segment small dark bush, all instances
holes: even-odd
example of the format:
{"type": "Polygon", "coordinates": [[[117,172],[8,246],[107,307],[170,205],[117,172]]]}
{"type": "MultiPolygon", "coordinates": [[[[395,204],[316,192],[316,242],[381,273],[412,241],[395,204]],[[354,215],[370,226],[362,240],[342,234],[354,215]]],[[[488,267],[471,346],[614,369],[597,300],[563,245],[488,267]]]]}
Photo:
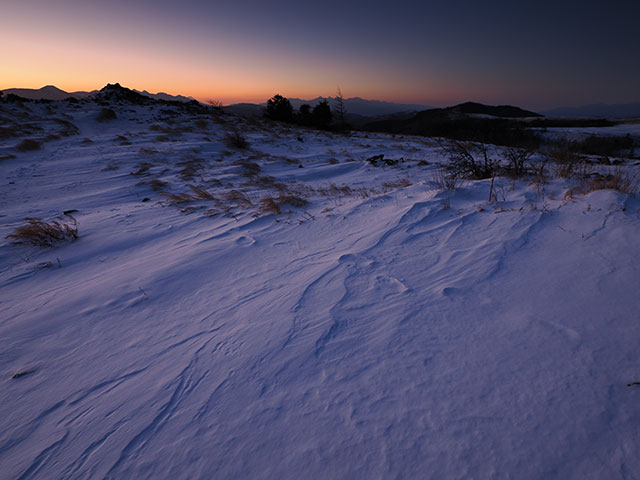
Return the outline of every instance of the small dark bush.
{"type": "Polygon", "coordinates": [[[16,149],[20,152],[32,151],[39,150],[41,147],[41,142],[31,139],[25,139],[16,146],[16,149]]]}
{"type": "Polygon", "coordinates": [[[245,137],[238,130],[234,130],[234,131],[230,133],[225,137],[225,141],[226,145],[232,148],[242,149],[246,149],[249,145],[245,137]]]}
{"type": "Polygon", "coordinates": [[[109,108],[103,107],[97,117],[97,122],[102,122],[114,120],[117,118],[115,111],[109,108]]]}

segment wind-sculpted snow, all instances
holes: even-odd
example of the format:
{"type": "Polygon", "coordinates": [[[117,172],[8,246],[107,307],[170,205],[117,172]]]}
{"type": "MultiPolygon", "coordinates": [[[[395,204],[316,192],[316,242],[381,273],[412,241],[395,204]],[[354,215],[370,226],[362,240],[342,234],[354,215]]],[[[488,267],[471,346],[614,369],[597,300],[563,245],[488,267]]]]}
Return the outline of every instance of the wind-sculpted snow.
{"type": "Polygon", "coordinates": [[[431,179],[435,166],[418,166],[419,160],[443,161],[439,149],[418,138],[348,136],[244,125],[251,151],[229,151],[222,134],[239,119],[222,117],[199,133],[186,131],[160,144],[148,127],[159,113],[137,106],[129,119],[122,111],[113,125],[98,128],[89,114],[75,113],[81,135],[45,144],[44,150],[2,161],[2,238],[29,216],[48,218],[74,208],[81,238],[49,250],[3,243],[0,247],[0,478],[633,478],[638,469],[638,389],[626,385],[640,380],[637,360],[640,205],[636,198],[607,189],[563,200],[568,183],[552,179],[543,198],[527,180],[503,180],[505,201],[487,202],[490,180],[467,182],[458,192],[437,191],[431,179]],[[311,202],[304,207],[283,206],[279,215],[259,209],[263,197],[280,195],[277,185],[311,202]],[[168,193],[193,193],[188,183],[213,194],[176,205],[140,179],[163,179],[168,193]],[[373,167],[363,160],[379,153],[406,160],[397,167],[373,167]],[[181,162],[201,158],[191,179],[184,180],[181,162]],[[237,167],[239,161],[257,162],[261,173],[249,175],[237,167]],[[132,175],[140,161],[150,162],[149,175],[132,175]],[[122,133],[131,145],[113,140],[122,133]]]}

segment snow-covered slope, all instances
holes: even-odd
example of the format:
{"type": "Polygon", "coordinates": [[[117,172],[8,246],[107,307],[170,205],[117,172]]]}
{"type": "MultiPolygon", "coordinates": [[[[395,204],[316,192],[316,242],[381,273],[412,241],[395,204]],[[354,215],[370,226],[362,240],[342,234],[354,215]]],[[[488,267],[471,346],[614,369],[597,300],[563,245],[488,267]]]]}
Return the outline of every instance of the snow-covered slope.
{"type": "Polygon", "coordinates": [[[17,137],[0,141],[0,172],[0,478],[634,478],[640,468],[638,435],[640,387],[626,385],[638,380],[640,205],[637,198],[608,189],[568,196],[570,181],[550,179],[544,190],[527,180],[495,179],[496,201],[487,202],[491,180],[468,181],[457,191],[440,191],[432,177],[445,156],[436,142],[415,137],[355,134],[349,137],[256,122],[250,124],[222,113],[190,113],[173,106],[116,106],[117,121],[96,122],[101,105],[3,105],[2,117],[63,118],[78,126],[80,134],[44,142],[40,151],[16,153],[17,137]],[[49,221],[67,211],[77,219],[80,239],[49,248],[10,244],[6,237],[31,216],[49,221]],[[229,147],[227,135],[237,129],[249,142],[248,150],[229,147]],[[400,162],[395,166],[374,166],[365,159],[378,154],[400,162]]]}

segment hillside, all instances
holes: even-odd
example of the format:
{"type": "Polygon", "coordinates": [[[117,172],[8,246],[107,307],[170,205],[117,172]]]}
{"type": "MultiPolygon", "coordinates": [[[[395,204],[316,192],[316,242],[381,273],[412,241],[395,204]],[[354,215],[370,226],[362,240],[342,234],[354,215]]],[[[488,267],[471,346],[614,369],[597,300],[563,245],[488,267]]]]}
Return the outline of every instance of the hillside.
{"type": "MultiPolygon", "coordinates": [[[[515,179],[501,172],[493,179],[460,179],[452,190],[442,183],[450,157],[443,139],[360,132],[342,136],[238,116],[200,104],[127,101],[138,98],[113,86],[84,101],[45,104],[0,102],[0,306],[0,478],[262,478],[266,479],[463,478],[569,479],[631,477],[640,469],[638,345],[640,203],[632,187],[640,166],[626,158],[613,168],[589,157],[574,176],[538,153],[530,158],[530,170],[515,179]],[[29,217],[77,227],[77,234],[47,247],[16,243],[29,217]]],[[[506,164],[506,150],[489,146],[489,155],[506,164]]]]}

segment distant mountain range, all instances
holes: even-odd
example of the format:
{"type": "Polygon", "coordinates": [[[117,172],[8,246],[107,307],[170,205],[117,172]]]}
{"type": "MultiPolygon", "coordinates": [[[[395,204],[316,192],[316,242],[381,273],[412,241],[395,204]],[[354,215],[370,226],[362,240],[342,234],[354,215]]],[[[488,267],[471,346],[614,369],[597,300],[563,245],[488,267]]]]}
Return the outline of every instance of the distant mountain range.
{"type": "MultiPolygon", "coordinates": [[[[4,94],[13,94],[24,98],[36,100],[40,99],[51,100],[63,100],[69,97],[79,99],[83,99],[98,93],[98,89],[90,92],[83,91],[67,92],[52,85],[48,85],[39,89],[33,89],[13,88],[2,90],[4,94]]],[[[187,97],[179,95],[175,96],[161,92],[153,94],[145,90],[144,91],[132,90],[135,92],[150,98],[158,100],[174,101],[189,102],[195,99],[191,97],[187,97]]]]}
{"type": "Polygon", "coordinates": [[[577,118],[588,117],[611,118],[629,118],[640,117],[640,102],[634,102],[625,104],[596,104],[574,107],[562,107],[549,110],[542,112],[545,116],[554,117],[570,117],[577,118]]]}
{"type": "MultiPolygon", "coordinates": [[[[436,109],[426,105],[418,104],[407,104],[375,100],[369,100],[358,97],[344,99],[344,104],[351,123],[356,124],[361,123],[365,117],[376,117],[409,113],[430,110],[438,111],[443,109],[436,109]]],[[[539,112],[548,117],[591,118],[640,118],[640,102],[633,102],[624,104],[595,104],[573,107],[561,107],[539,112]]],[[[12,94],[29,99],[63,100],[70,97],[78,99],[83,99],[95,94],[99,90],[67,92],[52,85],[48,85],[39,89],[11,88],[3,90],[4,94],[12,94]]],[[[473,102],[467,102],[448,109],[467,114],[487,115],[505,117],[539,116],[539,114],[509,106],[487,106],[473,102]]],[[[260,104],[246,103],[241,103],[229,105],[225,109],[243,115],[261,115],[266,102],[260,104]]],[[[160,100],[187,102],[195,100],[191,97],[179,95],[171,95],[163,92],[153,93],[145,91],[132,90],[149,98],[160,100]]],[[[306,104],[313,106],[324,100],[328,100],[333,107],[335,103],[335,97],[317,97],[309,100],[294,98],[288,98],[294,109],[298,110],[301,105],[306,104]]]]}

